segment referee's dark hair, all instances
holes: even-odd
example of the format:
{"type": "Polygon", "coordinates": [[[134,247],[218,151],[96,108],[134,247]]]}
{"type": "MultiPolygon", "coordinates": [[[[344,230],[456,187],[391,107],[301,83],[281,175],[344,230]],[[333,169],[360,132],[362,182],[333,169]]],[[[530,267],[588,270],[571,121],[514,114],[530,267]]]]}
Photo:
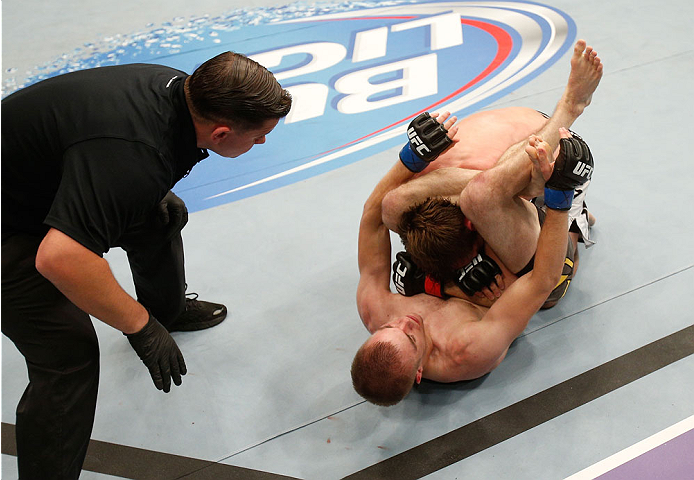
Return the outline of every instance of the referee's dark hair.
{"type": "Polygon", "coordinates": [[[290,93],[282,88],[273,75],[265,67],[241,54],[233,52],[225,52],[208,60],[198,67],[186,82],[186,92],[189,102],[189,107],[193,116],[203,120],[225,123],[232,123],[240,129],[251,129],[259,127],[268,119],[278,119],[288,115],[292,101],[290,93]]]}

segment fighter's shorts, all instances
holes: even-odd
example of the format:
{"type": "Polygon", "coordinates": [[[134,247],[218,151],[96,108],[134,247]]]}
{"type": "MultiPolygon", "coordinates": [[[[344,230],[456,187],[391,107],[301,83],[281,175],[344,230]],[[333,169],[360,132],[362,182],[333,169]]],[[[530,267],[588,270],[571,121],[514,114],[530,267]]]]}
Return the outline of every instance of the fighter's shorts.
{"type": "MultiPolygon", "coordinates": [[[[575,251],[573,243],[569,237],[567,244],[567,250],[560,281],[550,294],[546,300],[544,305],[553,304],[560,300],[566,293],[570,283],[574,275],[574,267],[575,251]]],[[[532,270],[534,266],[534,255],[529,263],[520,271],[515,274],[519,277],[532,270]]],[[[546,216],[546,211],[535,203],[538,214],[538,219],[541,226],[543,224],[546,216]]]]}

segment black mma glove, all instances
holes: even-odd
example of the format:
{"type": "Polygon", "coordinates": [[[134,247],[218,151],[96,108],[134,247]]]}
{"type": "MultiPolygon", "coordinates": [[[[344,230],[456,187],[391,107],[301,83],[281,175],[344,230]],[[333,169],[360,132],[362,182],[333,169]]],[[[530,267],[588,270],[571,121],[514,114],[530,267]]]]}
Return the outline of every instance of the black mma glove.
{"type": "Polygon", "coordinates": [[[425,293],[442,298],[446,297],[439,282],[426,275],[413,261],[407,252],[400,252],[396,254],[396,260],[393,264],[393,274],[392,278],[397,291],[404,296],[412,296],[421,293],[425,293]]]}
{"type": "Polygon", "coordinates": [[[569,210],[572,204],[575,188],[591,179],[594,165],[593,158],[589,148],[581,138],[560,138],[560,150],[551,177],[546,181],[545,188],[544,201],[548,208],[559,210],[569,210]]]}
{"type": "Polygon", "coordinates": [[[165,235],[167,239],[171,238],[182,230],[188,221],[188,213],[187,208],[183,200],[177,196],[170,190],[162,200],[161,200],[156,209],[156,219],[158,224],[166,229],[165,235]]]}
{"type": "Polygon", "coordinates": [[[496,282],[495,276],[502,273],[501,269],[493,259],[483,253],[479,253],[469,264],[456,271],[456,283],[466,295],[471,296],[496,282]]]}
{"type": "Polygon", "coordinates": [[[437,158],[453,141],[447,136],[448,130],[434,118],[431,117],[427,111],[414,118],[410,123],[407,132],[409,141],[401,150],[399,157],[403,164],[411,171],[416,173],[422,171],[429,163],[437,158]]]}
{"type": "Polygon", "coordinates": [[[149,370],[156,388],[168,393],[171,385],[171,378],[177,386],[182,384],[181,375],[185,375],[187,371],[184,359],[176,343],[167,330],[150,314],[147,324],[138,332],[131,334],[125,334],[132,347],[149,370]]]}

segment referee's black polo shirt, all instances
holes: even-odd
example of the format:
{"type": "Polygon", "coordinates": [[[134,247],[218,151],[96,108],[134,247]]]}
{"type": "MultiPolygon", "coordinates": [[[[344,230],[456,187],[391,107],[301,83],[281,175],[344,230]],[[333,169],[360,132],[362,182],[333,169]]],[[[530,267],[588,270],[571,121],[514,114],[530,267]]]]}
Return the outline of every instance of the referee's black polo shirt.
{"type": "Polygon", "coordinates": [[[118,240],[130,225],[150,212],[170,189],[199,161],[207,156],[207,151],[197,148],[194,126],[184,96],[185,73],[168,67],[142,64],[98,68],[71,73],[49,79],[25,88],[2,100],[2,236],[16,232],[44,234],[53,226],[99,255],[118,244],[118,240]]]}

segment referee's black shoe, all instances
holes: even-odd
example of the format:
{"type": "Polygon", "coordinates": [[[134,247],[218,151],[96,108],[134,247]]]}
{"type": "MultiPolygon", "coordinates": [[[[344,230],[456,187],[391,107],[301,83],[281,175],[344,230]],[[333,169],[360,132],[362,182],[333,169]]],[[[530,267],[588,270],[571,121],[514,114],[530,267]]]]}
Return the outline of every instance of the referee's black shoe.
{"type": "Polygon", "coordinates": [[[166,327],[169,332],[184,331],[195,331],[210,328],[219,324],[227,317],[227,309],[224,305],[215,303],[197,300],[198,296],[197,293],[190,293],[186,295],[186,304],[184,312],[175,319],[171,324],[166,327]]]}

